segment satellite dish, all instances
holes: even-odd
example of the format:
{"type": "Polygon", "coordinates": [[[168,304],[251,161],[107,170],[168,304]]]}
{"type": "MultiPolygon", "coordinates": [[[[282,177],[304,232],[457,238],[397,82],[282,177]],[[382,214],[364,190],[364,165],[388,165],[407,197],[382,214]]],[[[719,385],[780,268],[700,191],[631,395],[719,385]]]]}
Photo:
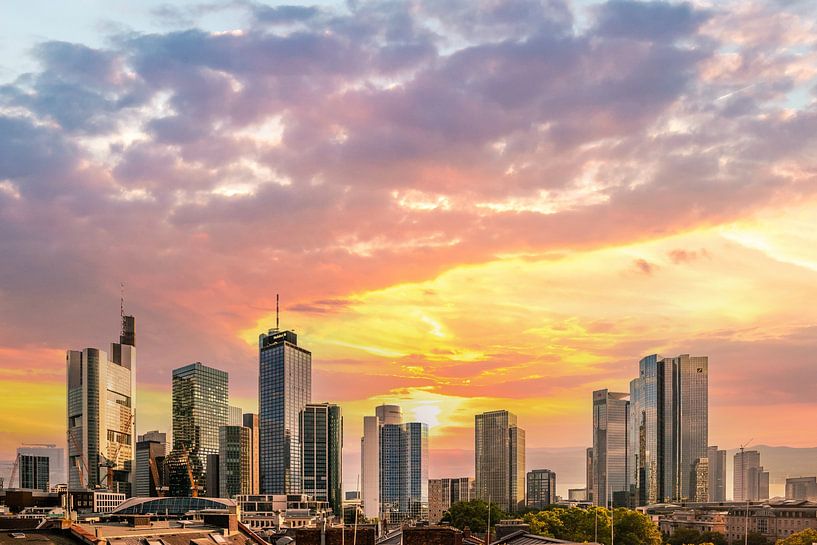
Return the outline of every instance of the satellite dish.
{"type": "Polygon", "coordinates": [[[294,543],[294,539],[288,536],[284,536],[276,540],[276,545],[288,545],[292,543],[294,543]]]}

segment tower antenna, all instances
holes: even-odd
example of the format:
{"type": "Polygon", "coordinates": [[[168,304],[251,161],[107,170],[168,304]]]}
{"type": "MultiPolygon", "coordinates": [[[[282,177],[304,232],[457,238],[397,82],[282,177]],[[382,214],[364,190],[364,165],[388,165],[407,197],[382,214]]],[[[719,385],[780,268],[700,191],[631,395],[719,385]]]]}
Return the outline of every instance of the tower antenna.
{"type": "Polygon", "coordinates": [[[276,330],[279,330],[279,294],[276,293],[276,330]]]}
{"type": "Polygon", "coordinates": [[[120,316],[122,327],[122,334],[124,335],[125,331],[124,308],[124,297],[125,283],[120,281],[120,316]]]}

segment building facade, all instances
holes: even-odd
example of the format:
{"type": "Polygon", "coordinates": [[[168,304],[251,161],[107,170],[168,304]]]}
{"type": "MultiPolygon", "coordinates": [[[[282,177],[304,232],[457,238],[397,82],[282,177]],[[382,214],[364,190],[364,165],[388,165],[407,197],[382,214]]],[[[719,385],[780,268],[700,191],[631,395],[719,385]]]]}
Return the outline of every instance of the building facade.
{"type": "Polygon", "coordinates": [[[380,519],[390,524],[398,524],[405,520],[428,520],[428,465],[429,459],[428,426],[422,423],[413,422],[398,424],[385,424],[380,428],[380,519]]]}
{"type": "Polygon", "coordinates": [[[252,434],[250,429],[243,426],[229,425],[220,427],[218,464],[219,468],[219,488],[218,497],[231,498],[240,495],[246,495],[251,494],[252,480],[252,434]]]}
{"type": "Polygon", "coordinates": [[[259,460],[259,422],[258,415],[253,413],[243,413],[243,425],[250,429],[251,437],[251,494],[258,494],[260,489],[259,460]]]}
{"type": "Polygon", "coordinates": [[[205,481],[208,467],[208,455],[219,455],[219,429],[228,423],[228,373],[205,365],[200,362],[196,362],[172,371],[172,421],[174,450],[186,450],[189,457],[195,466],[201,466],[205,481]]]}
{"type": "Polygon", "coordinates": [[[747,505],[732,506],[728,511],[726,518],[726,531],[725,535],[729,543],[742,542],[748,527],[748,533],[759,533],[772,543],[806,529],[817,529],[817,504],[804,501],[783,500],[770,502],[759,505],[749,505],[747,518],[747,505]]]}
{"type": "Polygon", "coordinates": [[[796,478],[787,478],[785,486],[785,498],[791,500],[805,500],[811,502],[817,502],[817,477],[798,477],[796,478]]]}
{"type": "Polygon", "coordinates": [[[511,514],[524,506],[525,496],[525,431],[518,427],[516,415],[504,410],[498,410],[475,415],[475,461],[477,497],[485,501],[489,499],[511,514]]]}
{"type": "Polygon", "coordinates": [[[69,350],[66,355],[67,381],[67,421],[69,474],[68,483],[70,490],[80,490],[102,486],[114,492],[132,495],[134,482],[135,426],[135,370],[136,366],[135,323],[132,316],[123,316],[122,321],[122,331],[119,343],[112,343],[110,353],[94,348],[86,348],[82,350],[69,350]]]}
{"type": "Polygon", "coordinates": [[[382,426],[388,424],[396,425],[402,423],[402,412],[400,407],[395,405],[381,405],[376,408],[374,416],[364,416],[363,435],[361,439],[361,492],[362,504],[365,516],[371,520],[380,516],[380,432],[382,426]]]}
{"type": "Polygon", "coordinates": [[[537,469],[528,472],[526,481],[526,507],[532,509],[542,509],[556,502],[556,473],[548,469],[537,469]]]}
{"type": "Polygon", "coordinates": [[[733,470],[733,500],[739,502],[764,500],[769,498],[769,473],[764,470],[760,463],[760,451],[747,451],[737,452],[734,457],[733,470]]]}
{"type": "Polygon", "coordinates": [[[166,453],[165,450],[166,446],[165,443],[149,439],[144,439],[145,436],[139,436],[139,440],[136,444],[136,450],[135,491],[134,495],[138,497],[155,497],[159,495],[159,492],[163,484],[161,478],[161,469],[163,466],[166,453]]]}
{"type": "Polygon", "coordinates": [[[684,355],[668,359],[652,354],[639,362],[639,377],[630,382],[630,418],[628,440],[628,467],[631,491],[638,505],[647,505],[651,503],[693,500],[706,484],[701,483],[700,460],[707,457],[708,435],[708,358],[684,355]]]}
{"type": "Polygon", "coordinates": [[[20,488],[38,490],[49,492],[50,484],[50,461],[47,456],[25,455],[19,455],[18,465],[20,488]]]}
{"type": "Polygon", "coordinates": [[[25,444],[17,449],[17,454],[21,456],[26,455],[30,456],[47,457],[49,461],[49,472],[48,477],[49,486],[53,488],[59,484],[68,484],[68,477],[66,469],[66,458],[65,449],[56,447],[56,444],[25,444]]]}
{"type": "Polygon", "coordinates": [[[274,330],[259,336],[259,436],[260,488],[263,494],[299,494],[301,489],[300,477],[302,472],[300,446],[299,425],[300,413],[311,400],[311,352],[299,346],[295,332],[274,330]]]}
{"type": "Polygon", "coordinates": [[[436,524],[440,522],[444,514],[454,503],[461,502],[466,502],[476,498],[476,493],[475,479],[470,477],[430,479],[428,484],[429,512],[429,523],[436,524]]]}
{"type": "Polygon", "coordinates": [[[343,421],[340,407],[336,404],[323,403],[319,404],[307,404],[301,414],[300,429],[302,465],[302,493],[319,501],[327,502],[335,515],[342,516],[342,467],[343,421]]]}
{"type": "Polygon", "coordinates": [[[628,505],[627,496],[629,483],[628,474],[627,438],[629,413],[629,394],[612,392],[605,389],[593,392],[593,443],[592,496],[596,505],[605,506],[624,506],[628,505]]]}
{"type": "Polygon", "coordinates": [[[708,502],[722,502],[726,501],[726,450],[719,450],[717,446],[708,446],[708,502]]]}
{"type": "Polygon", "coordinates": [[[593,448],[591,447],[586,449],[586,457],[585,461],[586,475],[586,501],[593,501],[593,476],[594,472],[593,461],[594,457],[593,452],[593,448]]]}

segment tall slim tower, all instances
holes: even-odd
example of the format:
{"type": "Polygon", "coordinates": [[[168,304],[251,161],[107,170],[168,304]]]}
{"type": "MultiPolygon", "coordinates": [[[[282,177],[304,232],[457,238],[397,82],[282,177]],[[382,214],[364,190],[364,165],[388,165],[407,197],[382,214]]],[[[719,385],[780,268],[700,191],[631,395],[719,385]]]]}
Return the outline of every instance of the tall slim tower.
{"type": "Polygon", "coordinates": [[[593,445],[594,461],[592,477],[592,496],[595,504],[601,506],[627,506],[626,495],[628,488],[627,457],[627,434],[629,411],[629,394],[612,392],[604,389],[593,392],[593,445]]]}
{"type": "Polygon", "coordinates": [[[477,497],[497,504],[504,510],[512,514],[524,506],[525,496],[525,431],[518,427],[516,415],[505,410],[498,410],[475,415],[475,460],[477,497]]]}
{"type": "Polygon", "coordinates": [[[260,488],[262,494],[297,494],[301,492],[301,460],[299,422],[300,413],[311,400],[311,352],[299,346],[295,332],[274,329],[259,336],[259,404],[260,488]]]}
{"type": "Polygon", "coordinates": [[[719,450],[717,446],[708,446],[708,501],[713,502],[722,502],[726,501],[726,450],[719,450]]]}
{"type": "Polygon", "coordinates": [[[380,511],[379,518],[391,524],[397,524],[404,520],[428,520],[428,462],[429,458],[428,439],[428,427],[425,423],[412,422],[399,424],[384,424],[380,430],[380,511]]]}
{"type": "Polygon", "coordinates": [[[342,462],[343,422],[340,406],[321,402],[320,404],[307,404],[301,415],[300,429],[302,460],[302,493],[321,501],[328,502],[334,514],[342,516],[342,462]]]}
{"type": "Polygon", "coordinates": [[[135,433],[135,368],[136,360],[135,337],[135,322],[133,316],[123,316],[120,342],[111,344],[110,356],[104,351],[94,348],[67,351],[66,357],[67,377],[67,413],[69,476],[69,489],[76,490],[99,486],[132,495],[135,482],[134,459],[136,438],[135,433]]]}
{"type": "Polygon", "coordinates": [[[735,454],[733,467],[734,475],[733,483],[734,487],[733,496],[733,500],[738,502],[749,501],[756,501],[768,499],[769,495],[769,475],[760,464],[760,451],[750,450],[752,451],[740,451],[735,454]]]}
{"type": "Polygon", "coordinates": [[[259,472],[259,419],[257,414],[253,413],[243,413],[243,425],[250,429],[251,437],[251,494],[255,495],[259,494],[260,479],[259,472]]]}
{"type": "Polygon", "coordinates": [[[398,425],[402,423],[402,412],[400,407],[395,405],[381,405],[376,408],[375,416],[364,416],[364,431],[361,441],[361,497],[365,516],[370,519],[379,517],[381,509],[380,486],[380,431],[382,426],[388,424],[398,425]]]}

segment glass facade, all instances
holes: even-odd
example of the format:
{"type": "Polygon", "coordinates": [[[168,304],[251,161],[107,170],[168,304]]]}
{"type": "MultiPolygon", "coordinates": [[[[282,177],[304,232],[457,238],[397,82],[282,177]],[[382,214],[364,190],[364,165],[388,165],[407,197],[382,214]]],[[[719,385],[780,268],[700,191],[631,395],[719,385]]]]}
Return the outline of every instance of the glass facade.
{"type": "Polygon", "coordinates": [[[424,520],[428,519],[428,428],[426,424],[413,422],[400,424],[384,424],[380,430],[380,501],[381,519],[392,525],[407,519],[424,520]]]}
{"type": "Polygon", "coordinates": [[[251,493],[252,477],[251,465],[252,461],[252,451],[251,446],[252,434],[250,428],[242,426],[230,425],[220,427],[219,452],[218,460],[219,472],[219,486],[218,497],[232,498],[238,495],[246,495],[251,493]]]}
{"type": "Polygon", "coordinates": [[[717,446],[710,446],[708,449],[708,501],[713,502],[721,502],[726,501],[726,450],[719,450],[717,446]]]}
{"type": "Polygon", "coordinates": [[[301,492],[301,445],[299,429],[300,413],[311,400],[311,353],[297,345],[297,337],[294,332],[272,330],[267,334],[260,334],[259,341],[259,438],[260,489],[263,494],[296,494],[301,492]]]}
{"type": "Polygon", "coordinates": [[[321,404],[308,404],[302,412],[300,427],[302,462],[302,493],[314,498],[319,501],[328,502],[334,513],[340,515],[342,511],[342,458],[343,424],[340,406],[332,404],[325,403],[321,404]]]}
{"type": "Polygon", "coordinates": [[[512,513],[523,507],[525,492],[525,431],[517,426],[517,416],[507,411],[501,410],[475,415],[475,460],[477,497],[486,501],[490,499],[492,503],[497,503],[504,510],[512,513]]]}
{"type": "Polygon", "coordinates": [[[534,509],[542,509],[554,503],[556,496],[556,473],[547,469],[537,469],[527,473],[526,507],[534,509]]]}
{"type": "Polygon", "coordinates": [[[38,490],[49,491],[49,458],[44,456],[20,455],[19,460],[19,482],[21,488],[38,490]]]}
{"type": "Polygon", "coordinates": [[[627,506],[613,501],[617,493],[623,493],[625,498],[628,490],[627,451],[627,434],[629,411],[628,394],[611,392],[605,389],[593,392],[593,444],[594,462],[591,476],[593,501],[598,506],[627,506]]]}

